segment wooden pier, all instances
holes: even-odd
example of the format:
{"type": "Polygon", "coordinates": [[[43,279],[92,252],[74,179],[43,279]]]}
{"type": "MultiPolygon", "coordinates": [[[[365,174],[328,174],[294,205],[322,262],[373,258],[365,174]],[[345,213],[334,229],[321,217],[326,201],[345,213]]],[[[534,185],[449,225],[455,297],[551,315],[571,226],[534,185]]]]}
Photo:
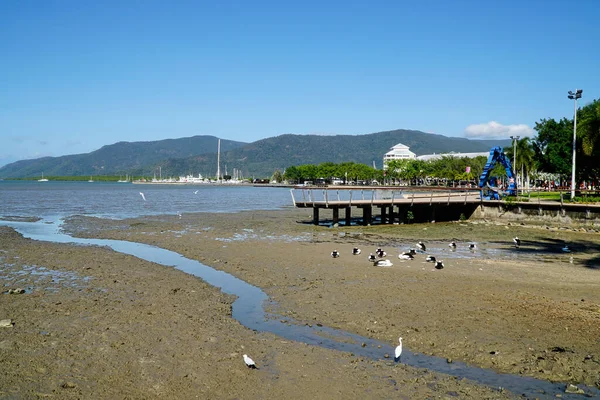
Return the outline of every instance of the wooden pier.
{"type": "Polygon", "coordinates": [[[582,204],[539,200],[523,201],[483,200],[479,189],[437,189],[421,190],[410,187],[403,188],[391,187],[361,189],[329,188],[300,188],[290,189],[294,206],[298,208],[312,208],[312,222],[316,225],[320,225],[320,210],[332,210],[331,225],[340,224],[340,211],[343,211],[343,223],[347,226],[352,224],[352,208],[355,207],[363,216],[358,220],[362,225],[442,221],[455,221],[469,218],[476,213],[481,217],[505,214],[507,212],[523,216],[569,217],[581,220],[600,220],[600,204],[582,204]],[[380,209],[374,215],[374,209],[380,209]]]}

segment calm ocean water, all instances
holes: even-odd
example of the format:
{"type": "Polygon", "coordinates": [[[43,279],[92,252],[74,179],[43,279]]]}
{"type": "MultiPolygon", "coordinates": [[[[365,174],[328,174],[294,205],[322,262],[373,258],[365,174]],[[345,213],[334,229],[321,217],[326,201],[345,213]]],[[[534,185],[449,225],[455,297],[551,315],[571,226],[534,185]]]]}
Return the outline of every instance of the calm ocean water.
{"type": "Polygon", "coordinates": [[[38,217],[53,219],[76,215],[84,215],[118,219],[148,215],[171,214],[197,212],[237,212],[251,210],[261,210],[276,209],[293,206],[289,189],[285,188],[242,186],[206,185],[173,185],[85,182],[62,182],[0,181],[0,217],[14,216],[25,217],[38,217]],[[140,192],[144,193],[145,200],[141,197],[140,192]]]}

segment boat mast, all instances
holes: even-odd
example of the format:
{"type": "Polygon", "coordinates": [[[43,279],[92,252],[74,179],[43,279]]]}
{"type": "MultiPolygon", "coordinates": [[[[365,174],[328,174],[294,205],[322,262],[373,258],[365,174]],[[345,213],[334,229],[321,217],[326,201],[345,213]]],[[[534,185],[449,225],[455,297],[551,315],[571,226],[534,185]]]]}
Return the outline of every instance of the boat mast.
{"type": "Polygon", "coordinates": [[[218,150],[217,167],[217,174],[216,178],[218,182],[220,179],[220,143],[220,139],[218,139],[218,150]]]}

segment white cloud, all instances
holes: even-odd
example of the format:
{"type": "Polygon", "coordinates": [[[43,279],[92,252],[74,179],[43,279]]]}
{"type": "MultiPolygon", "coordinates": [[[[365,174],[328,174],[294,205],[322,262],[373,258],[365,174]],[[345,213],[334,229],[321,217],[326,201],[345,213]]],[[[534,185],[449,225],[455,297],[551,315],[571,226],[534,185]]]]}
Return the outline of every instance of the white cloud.
{"type": "Polygon", "coordinates": [[[470,125],[465,128],[465,136],[469,138],[491,139],[494,138],[508,138],[511,136],[519,136],[524,137],[529,136],[533,136],[535,132],[532,128],[525,124],[504,125],[494,121],[489,121],[491,122],[480,124],[474,124],[470,125]]]}

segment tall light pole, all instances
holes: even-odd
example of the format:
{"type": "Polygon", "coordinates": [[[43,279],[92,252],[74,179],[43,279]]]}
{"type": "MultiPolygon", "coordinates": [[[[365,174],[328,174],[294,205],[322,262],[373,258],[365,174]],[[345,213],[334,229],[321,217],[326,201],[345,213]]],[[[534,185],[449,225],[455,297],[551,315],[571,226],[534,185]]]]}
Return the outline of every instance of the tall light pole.
{"type": "Polygon", "coordinates": [[[520,138],[520,136],[510,136],[510,137],[513,141],[513,166],[515,174],[515,178],[514,176],[515,182],[515,187],[519,187],[518,182],[517,176],[518,176],[516,165],[516,154],[517,154],[516,150],[516,146],[517,142],[520,138]]]}
{"type": "Polygon", "coordinates": [[[575,92],[569,91],[568,94],[568,98],[574,100],[574,121],[573,130],[572,153],[572,167],[571,190],[571,200],[573,200],[575,196],[575,171],[576,149],[576,132],[577,110],[577,99],[582,97],[583,89],[576,89],[575,92]]]}

